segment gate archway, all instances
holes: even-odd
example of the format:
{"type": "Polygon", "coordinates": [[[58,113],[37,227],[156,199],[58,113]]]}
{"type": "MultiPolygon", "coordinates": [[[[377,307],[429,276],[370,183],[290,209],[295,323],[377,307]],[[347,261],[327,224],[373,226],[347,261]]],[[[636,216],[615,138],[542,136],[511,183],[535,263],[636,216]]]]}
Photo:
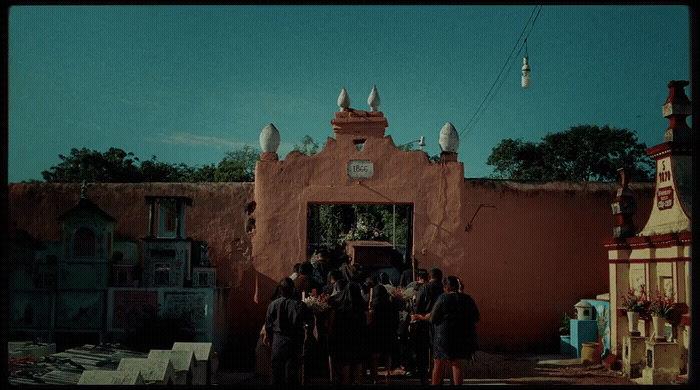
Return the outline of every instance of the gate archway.
{"type": "Polygon", "coordinates": [[[395,145],[391,136],[384,133],[388,123],[382,112],[341,109],[331,121],[335,137],[329,137],[322,151],[309,157],[299,152],[290,152],[282,162],[274,151],[263,152],[255,168],[255,231],[252,238],[252,259],[256,271],[275,282],[292,273],[292,266],[307,257],[307,209],[310,204],[408,204],[413,206],[412,247],[410,256],[417,259],[421,267],[443,266],[465,260],[465,252],[462,244],[466,226],[462,210],[465,189],[463,164],[457,161],[457,153],[443,152],[439,162],[431,162],[422,150],[402,151],[395,145]]]}

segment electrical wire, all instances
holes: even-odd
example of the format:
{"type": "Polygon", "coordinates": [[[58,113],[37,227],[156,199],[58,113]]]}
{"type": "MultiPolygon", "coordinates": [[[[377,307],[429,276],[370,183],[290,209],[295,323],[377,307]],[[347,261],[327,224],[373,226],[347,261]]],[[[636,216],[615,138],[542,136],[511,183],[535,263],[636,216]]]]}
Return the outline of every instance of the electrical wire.
{"type": "Polygon", "coordinates": [[[492,84],[489,90],[477,109],[472,116],[463,130],[459,133],[460,139],[463,133],[471,126],[471,128],[466,132],[465,137],[472,130],[487,108],[493,100],[497,92],[505,79],[501,77],[505,68],[510,64],[507,74],[512,69],[514,62],[512,62],[513,58],[517,58],[522,51],[524,46],[526,47],[527,38],[528,38],[540,13],[542,5],[534,7],[512,50],[497,77],[492,84]],[[524,41],[521,44],[521,39],[526,30],[527,30],[524,41]],[[514,55],[513,54],[520,43],[520,48],[514,57],[514,55]],[[477,114],[480,114],[476,121],[474,120],[477,116],[477,114]],[[494,91],[494,89],[497,83],[499,84],[494,91]]]}
{"type": "Polygon", "coordinates": [[[520,41],[535,13],[537,6],[534,7],[526,23],[510,53],[506,61],[502,67],[497,77],[492,84],[489,90],[477,109],[465,127],[459,135],[461,136],[462,132],[470,125],[476,115],[482,107],[497,82],[501,76],[505,68],[510,61],[512,56],[520,41]]]}

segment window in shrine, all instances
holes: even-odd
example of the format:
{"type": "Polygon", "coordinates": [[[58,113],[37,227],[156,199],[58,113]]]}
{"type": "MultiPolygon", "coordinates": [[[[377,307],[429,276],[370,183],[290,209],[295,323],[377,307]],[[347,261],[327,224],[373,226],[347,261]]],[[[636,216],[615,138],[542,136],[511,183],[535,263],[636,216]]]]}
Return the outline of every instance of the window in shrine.
{"type": "Polygon", "coordinates": [[[73,255],[77,257],[95,256],[95,234],[92,229],[85,227],[80,227],[76,232],[74,236],[74,240],[73,255]]]}
{"type": "Polygon", "coordinates": [[[174,206],[170,205],[165,209],[164,223],[164,227],[166,232],[175,232],[176,228],[176,222],[177,214],[174,206]]]}
{"type": "Polygon", "coordinates": [[[169,284],[170,269],[170,265],[166,263],[156,263],[155,266],[154,282],[155,286],[168,286],[169,284]]]}

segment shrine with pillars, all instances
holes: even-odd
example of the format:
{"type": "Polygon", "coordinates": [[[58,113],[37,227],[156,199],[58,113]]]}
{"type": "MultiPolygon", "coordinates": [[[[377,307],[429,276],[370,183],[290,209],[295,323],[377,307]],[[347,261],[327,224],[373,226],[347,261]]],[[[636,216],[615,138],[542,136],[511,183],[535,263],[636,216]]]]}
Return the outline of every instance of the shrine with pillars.
{"type": "Polygon", "coordinates": [[[691,129],[686,123],[686,117],[691,114],[691,103],[684,91],[687,81],[671,81],[668,85],[670,90],[668,98],[662,108],[662,115],[670,120],[670,125],[664,135],[664,142],[647,149],[647,154],[656,160],[656,176],[654,204],[644,227],[637,233],[631,217],[636,212],[636,205],[623,171],[622,185],[617,194],[616,202],[612,204],[613,213],[617,218],[614,236],[603,241],[608,253],[611,315],[611,345],[612,353],[623,358],[623,373],[629,377],[640,377],[639,382],[651,384],[670,383],[678,375],[687,373],[691,313],[690,309],[691,289],[690,265],[692,249],[692,156],[691,129]],[[646,290],[653,298],[657,293],[674,298],[675,306],[668,322],[662,327],[633,315],[628,316],[622,303],[623,296],[630,290],[646,290]]]}

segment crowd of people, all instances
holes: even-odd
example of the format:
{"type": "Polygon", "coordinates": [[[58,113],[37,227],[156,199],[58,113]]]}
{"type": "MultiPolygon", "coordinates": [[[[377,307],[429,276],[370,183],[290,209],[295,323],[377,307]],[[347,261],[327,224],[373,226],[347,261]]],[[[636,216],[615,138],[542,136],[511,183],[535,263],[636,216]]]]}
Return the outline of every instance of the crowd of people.
{"type": "Polygon", "coordinates": [[[379,366],[386,369],[385,383],[389,383],[391,369],[402,368],[404,375],[418,377],[422,384],[442,384],[445,369],[451,369],[452,384],[461,384],[464,377],[464,366],[478,349],[475,323],[479,321],[479,312],[473,299],[464,292],[464,284],[455,276],[443,277],[441,269],[434,268],[429,271],[418,268],[416,262],[392,281],[388,272],[370,273],[353,264],[347,256],[339,265],[329,263],[327,251],[319,250],[309,260],[295,265],[292,275],[281,280],[269,303],[261,335],[261,343],[269,348],[270,379],[272,384],[306,384],[311,377],[326,377],[331,384],[380,383],[379,366]],[[309,298],[322,303],[321,309],[308,306],[309,298]],[[415,295],[401,297],[396,291],[415,291],[415,295]]]}

